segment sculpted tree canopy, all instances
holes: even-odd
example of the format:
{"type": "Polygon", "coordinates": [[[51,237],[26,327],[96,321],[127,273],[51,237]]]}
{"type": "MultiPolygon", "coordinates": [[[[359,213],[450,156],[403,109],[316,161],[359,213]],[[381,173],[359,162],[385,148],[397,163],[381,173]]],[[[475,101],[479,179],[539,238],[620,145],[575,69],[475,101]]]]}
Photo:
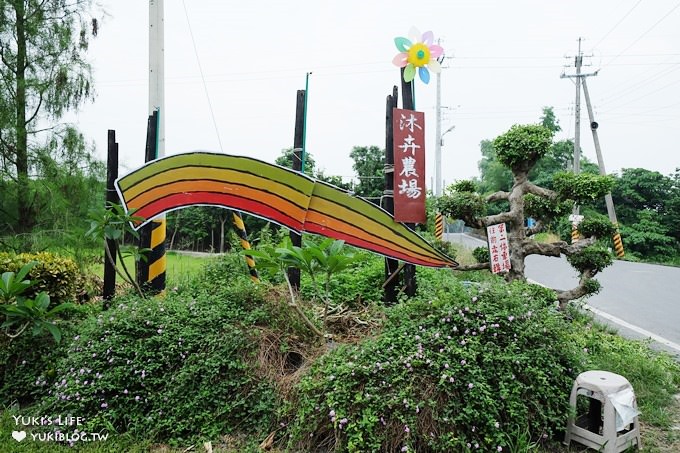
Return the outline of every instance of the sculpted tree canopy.
{"type": "MultiPolygon", "coordinates": [[[[575,203],[580,204],[599,199],[612,189],[613,181],[611,177],[585,173],[577,175],[564,172],[555,174],[552,181],[552,190],[536,185],[529,181],[528,175],[540,159],[547,154],[552,145],[553,131],[542,125],[516,125],[493,141],[497,160],[512,172],[513,182],[509,191],[499,191],[485,197],[474,191],[475,186],[464,180],[447,188],[444,196],[437,201],[440,211],[453,218],[460,218],[469,226],[482,229],[495,224],[505,223],[507,228],[511,268],[504,276],[508,281],[525,280],[525,258],[533,254],[557,257],[565,254],[570,263],[580,274],[579,286],[569,290],[555,290],[561,308],[571,300],[599,291],[599,284],[593,277],[612,262],[611,254],[605,249],[595,245],[597,239],[611,235],[615,229],[608,219],[600,217],[584,220],[578,227],[583,238],[572,244],[561,241],[550,243],[539,243],[531,238],[536,234],[545,230],[545,226],[555,218],[568,215],[575,203]],[[509,211],[487,216],[487,203],[505,199],[509,204],[509,211]],[[524,226],[526,217],[536,218],[536,223],[531,227],[524,226]]],[[[489,269],[489,262],[466,266],[459,266],[458,270],[489,269]]]]}

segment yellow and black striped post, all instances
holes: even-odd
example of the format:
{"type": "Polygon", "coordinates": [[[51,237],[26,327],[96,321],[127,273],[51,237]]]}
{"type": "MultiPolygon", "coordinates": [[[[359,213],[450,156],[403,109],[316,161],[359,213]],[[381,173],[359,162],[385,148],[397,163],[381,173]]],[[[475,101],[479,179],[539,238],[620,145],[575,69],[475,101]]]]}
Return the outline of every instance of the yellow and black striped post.
{"type": "MultiPolygon", "coordinates": [[[[244,250],[250,250],[251,248],[250,243],[248,239],[247,234],[243,220],[240,213],[235,211],[232,211],[233,224],[236,232],[238,234],[241,245],[244,250]]],[[[256,267],[253,257],[249,256],[244,257],[248,266],[251,279],[255,282],[259,282],[259,278],[255,265],[256,267]]]]}
{"type": "MultiPolygon", "coordinates": [[[[146,255],[146,260],[140,260],[137,264],[137,282],[143,290],[158,294],[165,291],[166,281],[166,252],[165,248],[166,230],[166,219],[165,215],[146,224],[140,231],[139,246],[143,249],[151,249],[146,255]]],[[[149,162],[157,157],[159,120],[159,111],[155,110],[148,118],[145,157],[145,161],[149,162]]]]}
{"type": "Polygon", "coordinates": [[[580,239],[580,236],[577,225],[576,224],[572,224],[571,237],[571,242],[572,244],[576,242],[580,239]]]}
{"type": "Polygon", "coordinates": [[[441,213],[437,213],[435,219],[435,238],[441,241],[443,240],[444,224],[444,217],[441,213]]]}
{"type": "Polygon", "coordinates": [[[142,260],[138,263],[137,270],[137,280],[139,284],[144,290],[156,293],[161,293],[165,290],[166,282],[166,252],[165,248],[166,230],[166,221],[164,217],[161,219],[152,221],[143,227],[140,236],[140,241],[141,247],[151,249],[146,254],[146,261],[142,260]]]}
{"type": "Polygon", "coordinates": [[[618,226],[618,224],[615,224],[615,232],[613,236],[613,240],[615,252],[617,257],[622,259],[625,255],[625,254],[621,237],[618,226]]]}

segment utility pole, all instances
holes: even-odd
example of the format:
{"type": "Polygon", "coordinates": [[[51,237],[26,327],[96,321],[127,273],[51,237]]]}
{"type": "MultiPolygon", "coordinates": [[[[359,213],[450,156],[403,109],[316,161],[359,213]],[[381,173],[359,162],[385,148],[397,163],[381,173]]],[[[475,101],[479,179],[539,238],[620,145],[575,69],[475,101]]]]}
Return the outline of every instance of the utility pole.
{"type": "MultiPolygon", "coordinates": [[[[597,130],[599,126],[595,120],[586,81],[587,80],[583,79],[583,89],[589,117],[590,125],[600,171],[600,175],[606,175],[606,172],[598,135],[597,130]]],[[[609,191],[605,196],[605,201],[609,219],[616,229],[613,238],[614,246],[617,257],[622,258],[625,254],[618,226],[618,222],[611,194],[609,191]]]]}
{"type": "MultiPolygon", "coordinates": [[[[164,76],[164,0],[149,0],[149,84],[147,136],[147,145],[145,151],[145,162],[163,157],[165,153],[165,125],[164,76]]],[[[140,247],[151,249],[145,262],[140,261],[138,265],[137,280],[140,286],[155,293],[161,293],[165,290],[166,276],[166,253],[165,249],[166,229],[166,218],[163,214],[144,227],[140,233],[140,247]]]]}
{"type": "MultiPolygon", "coordinates": [[[[446,132],[442,133],[442,116],[441,112],[443,108],[441,104],[441,71],[436,74],[436,124],[435,163],[435,175],[434,194],[436,197],[440,197],[443,191],[442,182],[442,155],[443,135],[452,130],[453,126],[449,128],[446,132]]],[[[447,59],[453,58],[442,55],[438,61],[441,65],[447,59]]],[[[438,45],[440,44],[441,40],[438,40],[438,45]]]]}
{"type": "MultiPolygon", "coordinates": [[[[576,175],[580,173],[580,120],[581,112],[580,105],[581,83],[587,77],[597,75],[597,72],[588,74],[582,74],[581,71],[583,60],[583,54],[581,48],[582,38],[578,38],[578,52],[575,58],[576,75],[570,75],[562,74],[561,78],[576,78],[575,123],[574,147],[573,158],[573,170],[576,175]]],[[[582,218],[579,205],[575,203],[572,215],[570,219],[572,222],[572,243],[579,239],[579,235],[577,227],[582,218]]]]}
{"type": "MultiPolygon", "coordinates": [[[[574,145],[574,162],[573,166],[575,175],[580,173],[580,98],[581,86],[582,84],[585,98],[593,140],[596,151],[599,169],[601,175],[606,175],[606,172],[603,159],[597,130],[599,125],[595,120],[587,85],[586,78],[590,76],[596,76],[599,70],[592,73],[584,74],[581,73],[582,61],[583,55],[581,49],[581,38],[578,39],[579,45],[578,54],[575,58],[576,75],[570,75],[562,74],[560,78],[576,78],[575,132],[574,145]]],[[[619,258],[624,257],[624,250],[618,227],[618,223],[612,198],[611,193],[605,194],[605,201],[609,219],[616,229],[613,238],[616,253],[619,258]]],[[[572,242],[578,241],[579,237],[577,227],[582,218],[579,214],[579,206],[575,204],[573,214],[570,219],[572,222],[572,242]]]]}
{"type": "Polygon", "coordinates": [[[441,171],[441,136],[442,138],[441,129],[441,71],[436,74],[436,132],[435,155],[435,189],[434,193],[436,197],[440,197],[442,194],[441,171]]]}

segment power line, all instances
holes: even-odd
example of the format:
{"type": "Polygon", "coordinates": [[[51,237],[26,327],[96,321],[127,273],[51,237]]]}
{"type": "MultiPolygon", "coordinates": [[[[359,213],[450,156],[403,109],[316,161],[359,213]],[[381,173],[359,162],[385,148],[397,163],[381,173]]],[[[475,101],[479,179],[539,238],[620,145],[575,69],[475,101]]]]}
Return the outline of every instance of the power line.
{"type": "Polygon", "coordinates": [[[194,37],[185,2],[185,0],[182,0],[182,2],[192,43],[198,66],[201,77],[203,84],[210,112],[218,142],[221,151],[224,152],[215,116],[207,86],[205,79],[204,74],[198,53],[194,37]]]}
{"type": "Polygon", "coordinates": [[[601,67],[609,65],[639,41],[651,31],[667,17],[676,10],[680,5],[679,1],[674,7],[663,16],[648,29],[643,33],[628,46],[615,57],[610,61],[606,64],[601,67]]]}
{"type": "Polygon", "coordinates": [[[619,20],[601,39],[593,46],[593,50],[595,48],[605,40],[630,14],[642,1],[643,0],[638,0],[638,2],[619,20]]]}

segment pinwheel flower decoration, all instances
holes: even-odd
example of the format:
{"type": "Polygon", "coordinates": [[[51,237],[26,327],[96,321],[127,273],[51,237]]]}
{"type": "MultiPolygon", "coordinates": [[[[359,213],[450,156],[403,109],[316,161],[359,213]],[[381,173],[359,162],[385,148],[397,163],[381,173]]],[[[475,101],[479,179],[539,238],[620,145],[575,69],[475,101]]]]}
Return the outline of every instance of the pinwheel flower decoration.
{"type": "Polygon", "coordinates": [[[420,80],[426,84],[429,83],[430,77],[429,70],[438,74],[441,70],[441,66],[437,60],[443,53],[443,48],[433,43],[434,39],[433,33],[430,30],[422,34],[416,29],[412,28],[409,34],[409,38],[401,37],[396,37],[394,40],[396,46],[400,53],[395,56],[392,63],[401,68],[405,68],[403,73],[404,81],[411,82],[415,77],[417,67],[420,80]]]}

